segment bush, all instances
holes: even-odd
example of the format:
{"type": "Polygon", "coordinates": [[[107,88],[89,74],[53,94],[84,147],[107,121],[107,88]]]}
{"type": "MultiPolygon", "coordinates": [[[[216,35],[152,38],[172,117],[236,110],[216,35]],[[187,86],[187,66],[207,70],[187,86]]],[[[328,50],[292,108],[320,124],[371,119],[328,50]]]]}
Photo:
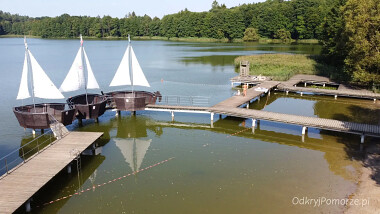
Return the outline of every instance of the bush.
{"type": "Polygon", "coordinates": [[[286,42],[290,42],[291,40],[291,36],[290,32],[284,29],[279,29],[274,36],[275,39],[279,39],[286,43],[286,42]]]}
{"type": "Polygon", "coordinates": [[[260,38],[259,33],[258,35],[257,29],[253,28],[247,28],[244,33],[243,41],[258,41],[260,38]]]}

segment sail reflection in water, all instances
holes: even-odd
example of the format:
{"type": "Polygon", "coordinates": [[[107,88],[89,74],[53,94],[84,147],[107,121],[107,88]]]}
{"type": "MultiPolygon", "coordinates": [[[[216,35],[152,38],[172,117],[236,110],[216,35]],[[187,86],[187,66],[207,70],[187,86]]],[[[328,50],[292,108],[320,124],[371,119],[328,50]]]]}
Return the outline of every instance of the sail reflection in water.
{"type": "Polygon", "coordinates": [[[147,140],[145,140],[133,138],[134,139],[113,139],[116,143],[116,145],[120,150],[125,160],[129,165],[133,172],[134,172],[138,171],[141,167],[141,165],[146,154],[150,146],[152,140],[151,139],[147,140]]]}

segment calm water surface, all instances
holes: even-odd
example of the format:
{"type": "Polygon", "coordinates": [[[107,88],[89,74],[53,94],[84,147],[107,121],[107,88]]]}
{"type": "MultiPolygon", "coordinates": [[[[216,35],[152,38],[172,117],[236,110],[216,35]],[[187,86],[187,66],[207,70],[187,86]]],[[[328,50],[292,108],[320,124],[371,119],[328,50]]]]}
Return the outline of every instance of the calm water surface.
{"type": "MultiPolygon", "coordinates": [[[[215,121],[211,129],[209,115],[177,114],[173,123],[169,113],[139,111],[136,117],[125,112],[118,119],[113,111],[108,111],[100,119],[100,124],[87,120],[84,127],[80,127],[75,123],[68,128],[79,131],[101,131],[105,134],[97,143],[103,149],[100,155],[82,157],[82,168],[78,176],[76,169],[69,176],[64,170],[33,197],[33,213],[254,213],[313,213],[342,211],[345,207],[333,206],[314,207],[291,204],[293,198],[310,197],[345,198],[355,190],[359,164],[357,160],[361,154],[358,150],[359,137],[346,134],[311,129],[302,141],[301,127],[262,121],[253,134],[249,120],[224,117],[215,121]],[[108,183],[118,178],[168,159],[169,161],[136,174],[108,183]],[[88,189],[81,194],[47,205],[42,204],[88,189]],[[93,188],[105,183],[102,187],[93,188]]],[[[313,45],[283,45],[188,43],[157,41],[133,41],[134,49],[153,91],[159,90],[163,95],[202,96],[210,97],[210,106],[231,96],[233,92],[228,79],[236,75],[232,60],[239,55],[274,53],[318,53],[321,47],[313,45]]],[[[21,75],[24,52],[23,39],[0,39],[0,73],[1,77],[0,118],[0,157],[16,149],[32,139],[31,132],[20,128],[12,112],[12,107],[23,103],[15,100],[21,75]]],[[[60,85],[69,69],[77,51],[79,42],[75,40],[51,40],[29,39],[29,48],[56,85],[60,85]]],[[[122,89],[108,87],[118,66],[127,45],[127,41],[85,41],[86,50],[96,76],[103,91],[122,89]]],[[[284,98],[275,94],[261,109],[276,111],[286,106],[297,106],[298,99],[284,98]]],[[[339,113],[315,113],[309,109],[317,108],[319,101],[312,100],[313,104],[305,104],[305,114],[330,118],[339,113]]],[[[66,97],[77,93],[67,93],[66,97]]],[[[302,113],[300,111],[284,113],[302,113]]],[[[357,117],[353,114],[346,117],[357,117]]]]}

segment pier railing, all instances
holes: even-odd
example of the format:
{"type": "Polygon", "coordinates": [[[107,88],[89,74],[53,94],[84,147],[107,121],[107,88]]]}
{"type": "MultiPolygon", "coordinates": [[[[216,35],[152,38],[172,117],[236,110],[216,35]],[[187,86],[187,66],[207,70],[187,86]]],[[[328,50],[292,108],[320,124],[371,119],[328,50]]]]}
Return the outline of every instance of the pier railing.
{"type": "Polygon", "coordinates": [[[210,102],[210,97],[200,96],[189,96],[169,95],[165,95],[164,97],[163,95],[161,102],[157,102],[158,105],[173,105],[192,106],[209,106],[210,102]]]}
{"type": "Polygon", "coordinates": [[[52,144],[55,140],[56,139],[53,134],[50,130],[49,131],[39,136],[17,149],[9,153],[5,156],[1,158],[0,159],[0,179],[1,179],[23,164],[27,162],[36,155],[40,153],[42,151],[48,146],[52,144]]]}
{"type": "MultiPolygon", "coordinates": [[[[48,147],[53,144],[57,138],[59,139],[63,137],[66,133],[62,130],[61,124],[51,115],[49,115],[50,122],[52,130],[50,130],[28,142],[24,145],[17,149],[9,153],[0,159],[0,180],[11,172],[30,160],[32,158],[48,147]]],[[[66,127],[63,128],[66,129],[66,127]]]]}

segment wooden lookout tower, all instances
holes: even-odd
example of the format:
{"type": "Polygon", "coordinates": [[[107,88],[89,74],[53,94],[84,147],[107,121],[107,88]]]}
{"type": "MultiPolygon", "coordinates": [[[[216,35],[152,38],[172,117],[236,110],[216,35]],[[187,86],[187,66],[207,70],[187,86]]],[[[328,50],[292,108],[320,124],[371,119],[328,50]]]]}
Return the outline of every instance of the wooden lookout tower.
{"type": "Polygon", "coordinates": [[[240,76],[243,77],[249,76],[249,67],[250,65],[249,61],[241,61],[240,64],[240,76]]]}

